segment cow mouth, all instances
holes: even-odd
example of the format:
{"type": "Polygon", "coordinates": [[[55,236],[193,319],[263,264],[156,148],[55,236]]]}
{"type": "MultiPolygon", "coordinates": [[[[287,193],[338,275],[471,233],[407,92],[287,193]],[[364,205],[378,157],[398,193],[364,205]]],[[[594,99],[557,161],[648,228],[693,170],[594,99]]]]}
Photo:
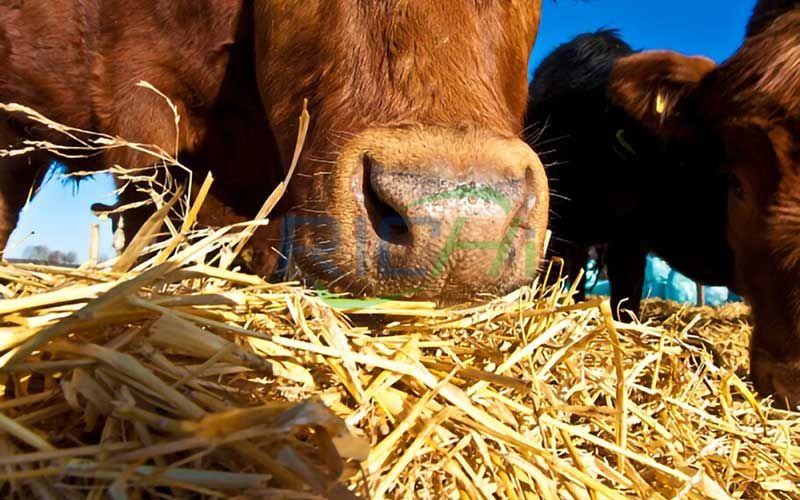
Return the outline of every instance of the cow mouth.
{"type": "Polygon", "coordinates": [[[360,190],[363,196],[364,209],[374,234],[382,241],[391,245],[410,246],[413,242],[408,220],[404,217],[393,207],[381,199],[376,190],[372,176],[375,162],[368,154],[363,154],[361,163],[362,165],[360,182],[356,182],[356,189],[360,190]]]}

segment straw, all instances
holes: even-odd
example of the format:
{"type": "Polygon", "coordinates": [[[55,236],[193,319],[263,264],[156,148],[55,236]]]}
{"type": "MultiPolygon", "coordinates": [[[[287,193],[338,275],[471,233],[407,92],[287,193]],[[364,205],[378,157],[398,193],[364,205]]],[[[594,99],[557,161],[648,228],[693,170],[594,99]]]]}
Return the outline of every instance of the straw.
{"type": "MultiPolygon", "coordinates": [[[[187,201],[178,189],[158,195],[173,204],[149,227],[162,226],[177,212],[188,217],[161,240],[148,239],[137,262],[122,259],[79,270],[35,265],[0,264],[8,297],[0,302],[0,490],[16,498],[127,497],[276,498],[628,498],[794,498],[800,495],[800,414],[773,409],[746,381],[750,319],[746,305],[692,308],[664,301],[644,301],[642,322],[615,322],[603,297],[575,304],[572,289],[524,287],[504,297],[442,309],[428,302],[336,299],[293,283],[271,284],[221,263],[213,254],[245,248],[250,225],[199,231],[193,221],[212,182],[209,177],[197,197],[187,201]]],[[[108,139],[52,124],[91,147],[106,148],[108,139]]],[[[136,145],[164,160],[164,152],[136,145]]],[[[545,267],[542,272],[557,275],[557,268],[545,267]]]]}

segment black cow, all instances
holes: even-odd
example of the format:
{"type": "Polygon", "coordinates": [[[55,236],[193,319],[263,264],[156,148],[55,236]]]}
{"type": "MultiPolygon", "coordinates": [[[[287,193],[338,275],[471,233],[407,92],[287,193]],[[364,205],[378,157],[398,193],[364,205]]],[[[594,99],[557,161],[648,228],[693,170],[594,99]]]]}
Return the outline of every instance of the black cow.
{"type": "MultiPolygon", "coordinates": [[[[648,251],[657,254],[687,276],[709,285],[729,285],[732,278],[732,256],[725,239],[726,179],[701,165],[709,151],[692,140],[669,141],[659,138],[610,99],[606,89],[616,60],[635,52],[612,29],[595,32],[582,34],[555,49],[538,67],[530,87],[530,100],[526,121],[529,143],[535,147],[546,167],[551,189],[551,228],[553,232],[552,252],[566,261],[568,275],[574,278],[585,263],[589,245],[607,244],[607,263],[614,310],[625,299],[624,307],[638,313],[648,251]]],[[[704,67],[715,63],[698,56],[695,62],[704,67]]]]}
{"type": "Polygon", "coordinates": [[[759,34],[769,27],[774,21],[786,13],[796,9],[800,9],[800,3],[796,0],[760,0],[755,7],[746,28],[746,37],[749,38],[759,34]]]}

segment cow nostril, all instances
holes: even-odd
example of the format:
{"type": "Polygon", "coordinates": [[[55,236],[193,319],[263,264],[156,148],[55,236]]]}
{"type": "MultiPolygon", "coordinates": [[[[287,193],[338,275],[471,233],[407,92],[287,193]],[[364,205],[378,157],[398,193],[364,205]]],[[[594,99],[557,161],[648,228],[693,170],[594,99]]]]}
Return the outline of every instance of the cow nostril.
{"type": "Polygon", "coordinates": [[[525,182],[526,188],[528,193],[534,193],[536,188],[536,181],[534,167],[530,167],[525,170],[525,182]]]}
{"type": "Polygon", "coordinates": [[[411,236],[408,222],[396,209],[385,200],[385,196],[381,196],[380,191],[374,184],[372,175],[375,164],[368,154],[363,156],[363,191],[365,208],[373,229],[380,239],[392,244],[407,245],[411,244],[411,236]]]}
{"type": "Polygon", "coordinates": [[[537,202],[535,174],[532,167],[525,170],[525,203],[523,207],[524,213],[527,214],[533,210],[537,202]]]}

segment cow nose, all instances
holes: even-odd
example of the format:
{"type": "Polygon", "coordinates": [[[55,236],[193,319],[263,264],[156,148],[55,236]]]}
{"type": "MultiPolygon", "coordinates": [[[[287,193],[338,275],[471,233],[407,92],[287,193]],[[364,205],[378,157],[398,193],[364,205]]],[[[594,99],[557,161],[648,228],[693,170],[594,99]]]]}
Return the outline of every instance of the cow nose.
{"type": "Polygon", "coordinates": [[[367,154],[364,157],[364,171],[365,203],[370,220],[378,236],[386,242],[401,245],[410,245],[420,238],[424,227],[430,234],[432,227],[452,224],[480,226],[485,236],[502,233],[512,225],[523,227],[530,213],[535,209],[537,200],[533,167],[525,169],[522,175],[495,180],[482,180],[471,175],[456,176],[449,168],[439,167],[424,173],[410,171],[404,168],[386,167],[367,154]]]}
{"type": "MultiPolygon", "coordinates": [[[[427,158],[402,155],[364,152],[362,156],[363,171],[362,186],[364,207],[378,244],[382,271],[414,268],[418,277],[435,275],[446,272],[450,282],[476,283],[489,278],[479,275],[481,269],[500,271],[513,266],[510,261],[525,262],[525,252],[535,252],[530,243],[547,212],[546,180],[539,158],[526,146],[503,151],[498,155],[464,158],[456,156],[427,158]]],[[[528,268],[536,264],[528,262],[528,268]]]]}

